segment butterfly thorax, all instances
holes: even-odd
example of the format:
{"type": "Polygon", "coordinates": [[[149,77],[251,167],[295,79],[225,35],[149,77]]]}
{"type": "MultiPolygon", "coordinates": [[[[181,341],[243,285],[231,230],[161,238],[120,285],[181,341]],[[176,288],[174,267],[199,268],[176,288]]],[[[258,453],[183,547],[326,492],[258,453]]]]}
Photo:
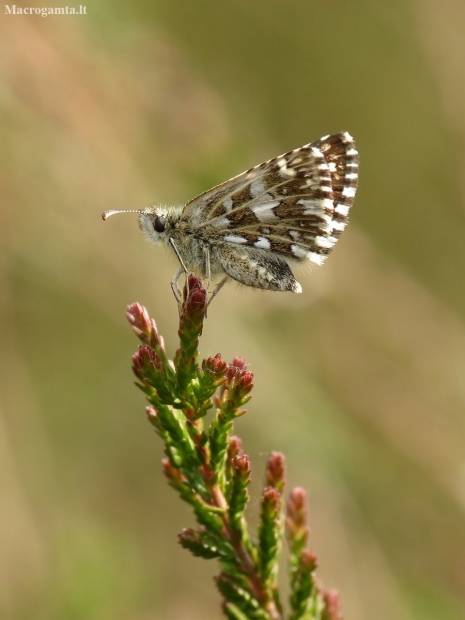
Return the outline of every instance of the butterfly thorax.
{"type": "Polygon", "coordinates": [[[146,209],[139,216],[139,226],[147,238],[154,244],[164,244],[173,252],[173,242],[182,259],[185,267],[189,270],[203,277],[207,277],[207,259],[210,263],[210,273],[213,275],[224,272],[214,255],[210,252],[211,240],[205,236],[203,229],[192,228],[192,222],[182,218],[183,206],[153,206],[146,209]]]}

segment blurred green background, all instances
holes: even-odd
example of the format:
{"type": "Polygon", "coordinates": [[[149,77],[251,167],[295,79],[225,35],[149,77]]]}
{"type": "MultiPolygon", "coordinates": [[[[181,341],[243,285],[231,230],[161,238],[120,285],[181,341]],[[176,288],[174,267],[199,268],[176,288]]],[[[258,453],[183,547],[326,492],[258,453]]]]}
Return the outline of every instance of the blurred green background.
{"type": "Polygon", "coordinates": [[[255,470],[250,515],[256,516],[262,474],[269,450],[282,450],[287,456],[289,485],[302,485],[309,491],[312,540],[325,584],[340,589],[346,620],[461,620],[465,619],[465,5],[463,0],[326,1],[308,0],[137,1],[124,3],[96,0],[87,5],[87,16],[0,16],[1,188],[0,229],[0,410],[0,617],[10,620],[197,620],[221,617],[214,584],[215,564],[195,559],[177,545],[176,534],[194,519],[161,477],[162,447],[145,419],[143,396],[134,388],[129,359],[137,345],[123,314],[133,300],[145,304],[157,321],[172,356],[177,344],[177,310],[168,285],[177,261],[143,241],[134,215],[121,216],[103,224],[99,216],[104,209],[140,208],[156,202],[182,202],[253,165],[329,133],[347,130],[356,138],[361,157],[360,188],[348,229],[323,269],[297,273],[305,291],[299,296],[226,287],[212,306],[201,345],[202,355],[245,356],[257,378],[248,414],[236,424],[255,470]]]}

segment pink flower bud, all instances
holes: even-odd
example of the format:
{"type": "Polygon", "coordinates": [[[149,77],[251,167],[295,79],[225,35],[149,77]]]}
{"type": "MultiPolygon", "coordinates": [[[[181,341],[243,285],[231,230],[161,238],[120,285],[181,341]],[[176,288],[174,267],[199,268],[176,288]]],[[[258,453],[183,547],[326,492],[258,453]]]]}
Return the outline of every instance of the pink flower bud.
{"type": "Polygon", "coordinates": [[[275,488],[281,493],[283,492],[285,481],[285,463],[284,454],[277,452],[272,452],[269,457],[266,469],[266,477],[265,484],[275,488]]]}

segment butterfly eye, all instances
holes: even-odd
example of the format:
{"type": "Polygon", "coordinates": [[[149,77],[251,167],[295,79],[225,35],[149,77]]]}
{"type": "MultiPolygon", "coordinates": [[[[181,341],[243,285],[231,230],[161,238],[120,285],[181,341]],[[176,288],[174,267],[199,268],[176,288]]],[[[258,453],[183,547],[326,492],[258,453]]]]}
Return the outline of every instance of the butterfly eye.
{"type": "Polygon", "coordinates": [[[159,233],[161,233],[165,231],[166,225],[166,217],[160,216],[156,216],[156,217],[153,222],[153,226],[155,231],[159,233]]]}

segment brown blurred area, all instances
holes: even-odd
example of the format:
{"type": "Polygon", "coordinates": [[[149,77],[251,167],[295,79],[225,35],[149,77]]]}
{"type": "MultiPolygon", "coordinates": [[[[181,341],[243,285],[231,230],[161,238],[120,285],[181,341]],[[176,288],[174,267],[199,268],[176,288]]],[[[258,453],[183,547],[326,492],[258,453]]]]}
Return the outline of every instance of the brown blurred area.
{"type": "Polygon", "coordinates": [[[347,130],[356,138],[361,157],[360,187],[348,228],[324,268],[297,274],[305,292],[300,296],[226,287],[212,306],[201,345],[202,355],[244,356],[257,376],[254,397],[236,427],[252,460],[255,479],[250,515],[256,517],[260,479],[269,450],[282,450],[287,458],[289,485],[299,484],[309,491],[312,538],[325,584],[340,589],[346,620],[459,620],[465,618],[465,10],[463,0],[396,0],[390,3],[300,0],[109,3],[95,0],[83,16],[0,16],[0,313],[0,617],[10,620],[196,620],[221,617],[212,577],[217,566],[189,556],[176,542],[176,533],[194,519],[161,477],[162,447],[145,420],[143,396],[133,387],[129,359],[137,345],[123,314],[128,303],[141,301],[156,319],[171,355],[176,348],[177,311],[169,286],[176,260],[143,241],[134,215],[119,216],[104,224],[99,217],[104,209],[140,208],[156,202],[180,203],[255,164],[328,133],[347,130]]]}

